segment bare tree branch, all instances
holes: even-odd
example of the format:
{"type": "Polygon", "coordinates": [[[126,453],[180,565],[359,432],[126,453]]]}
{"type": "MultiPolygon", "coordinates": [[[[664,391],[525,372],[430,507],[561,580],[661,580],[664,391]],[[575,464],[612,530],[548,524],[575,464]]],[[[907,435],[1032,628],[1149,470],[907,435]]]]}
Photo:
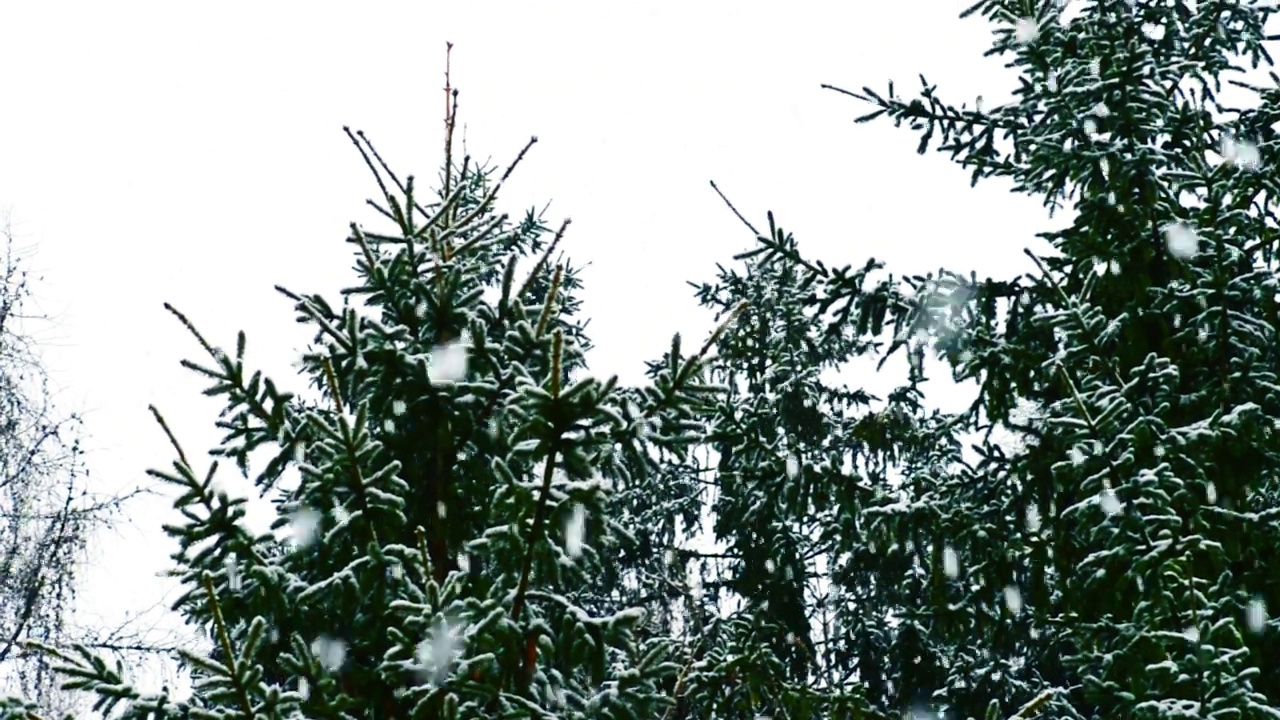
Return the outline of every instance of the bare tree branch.
{"type": "Polygon", "coordinates": [[[57,688],[59,683],[52,670],[53,658],[24,649],[26,640],[61,645],[84,640],[91,633],[71,628],[68,620],[75,597],[75,589],[91,531],[110,523],[126,501],[146,490],[106,497],[89,492],[89,476],[78,437],[82,418],[75,414],[60,416],[52,407],[49,379],[37,353],[27,321],[48,318],[23,312],[30,293],[28,275],[15,251],[12,231],[7,224],[3,230],[5,247],[0,263],[0,695],[15,691],[41,707],[48,715],[58,716],[75,707],[76,700],[57,688]]]}

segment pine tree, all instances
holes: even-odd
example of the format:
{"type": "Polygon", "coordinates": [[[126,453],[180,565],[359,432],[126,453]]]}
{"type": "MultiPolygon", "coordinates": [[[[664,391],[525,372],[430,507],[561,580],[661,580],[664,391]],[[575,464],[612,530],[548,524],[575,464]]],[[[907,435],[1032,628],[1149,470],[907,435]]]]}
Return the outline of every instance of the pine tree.
{"type": "Polygon", "coordinates": [[[644,387],[626,388],[586,373],[584,324],[576,321],[578,279],[568,262],[553,256],[569,221],[553,233],[532,210],[519,224],[494,209],[496,194],[530,146],[501,174],[452,159],[453,95],[440,188],[431,202],[420,201],[413,177],[400,180],[361,134],[350,135],[376,178],[383,200],[369,203],[395,228],[388,235],[351,226],[358,279],[337,309],[322,297],[279,288],[316,336],[299,365],[316,398],[306,401],[246,366],[243,332],[232,355],[211,344],[173,307],[168,308],[191,332],[210,359],[183,364],[212,381],[207,393],[227,400],[217,425],[227,434],[211,455],[232,460],[247,478],[263,449],[271,453],[253,484],[281,513],[271,532],[257,537],[243,527],[245,498],[230,498],[214,484],[217,459],[200,475],[157,409],[152,411],[178,454],[172,470],[152,473],[184,491],[175,505],[184,519],[164,527],[181,545],[173,557],[185,590],[173,607],[213,641],[208,653],[186,652],[196,688],[189,700],[140,693],[87,649],[42,648],[60,659],[72,686],[96,694],[103,711],[124,702],[125,717],[580,718],[656,718],[673,707],[681,665],[675,640],[645,628],[645,613],[609,584],[631,572],[626,563],[656,539],[620,524],[613,503],[625,504],[663,478],[654,457],[683,458],[717,389],[701,379],[714,336],[695,354],[682,351],[679,335],[644,387]],[[283,480],[288,467],[300,473],[296,485],[283,480]]]}
{"type": "MultiPolygon", "coordinates": [[[[877,106],[862,122],[884,115],[922,131],[921,154],[934,141],[977,180],[1008,177],[1016,191],[1040,196],[1051,211],[1066,206],[1075,213],[1067,228],[1041,234],[1054,252],[1031,255],[1040,271],[1005,281],[951,272],[907,280],[887,293],[866,293],[840,274],[810,262],[810,308],[846,302],[853,318],[887,313],[896,334],[886,354],[908,347],[920,367],[921,333],[959,379],[978,379],[980,394],[971,412],[948,421],[981,436],[971,459],[904,452],[903,480],[876,501],[841,509],[869,529],[866,549],[889,539],[898,549],[876,554],[853,591],[866,592],[874,613],[893,612],[881,666],[851,665],[883,712],[901,707],[906,689],[953,717],[1027,716],[1036,711],[1062,718],[1278,717],[1280,683],[1267,658],[1277,657],[1277,630],[1264,611],[1280,602],[1280,584],[1261,550],[1277,542],[1277,313],[1274,220],[1270,207],[1278,91],[1229,80],[1255,100],[1247,110],[1228,107],[1218,98],[1225,75],[1266,60],[1264,24],[1276,8],[1260,3],[1097,0],[1069,20],[1061,3],[983,0],[964,13],[983,15],[998,26],[992,54],[1009,55],[1019,80],[1012,104],[983,110],[945,104],[926,80],[920,98],[841,91],[877,106]],[[903,563],[905,553],[932,570],[928,590],[903,563]],[[1021,435],[1021,445],[1007,450],[989,434],[1003,427],[1021,435]]],[[[761,262],[806,262],[776,237],[763,236],[761,262]]]]}
{"type": "MultiPolygon", "coordinates": [[[[726,330],[711,368],[713,376],[727,387],[705,440],[715,452],[714,535],[727,549],[714,577],[726,589],[720,605],[740,608],[726,613],[725,625],[748,624],[755,632],[735,655],[716,647],[699,666],[701,712],[688,717],[710,717],[738,697],[759,696],[761,712],[777,717],[890,717],[889,706],[873,702],[887,694],[885,666],[894,662],[884,589],[863,574],[869,553],[858,509],[876,501],[907,456],[933,448],[945,454],[954,443],[941,442],[937,418],[922,407],[918,373],[884,399],[822,378],[823,373],[872,355],[880,344],[864,335],[881,333],[887,309],[895,283],[874,260],[855,270],[808,263],[799,256],[795,239],[776,225],[770,214],[768,234],[762,235],[747,221],[750,230],[789,261],[758,257],[764,248],[741,253],[742,271],[720,267],[716,282],[697,286],[698,301],[721,314],[746,301],[741,321],[726,330]],[[850,317],[854,305],[817,304],[814,288],[834,276],[859,300],[860,316],[850,317]],[[727,679],[735,691],[717,699],[715,692],[727,679]]],[[[917,587],[909,556],[886,546],[905,562],[894,590],[917,587]]]]}

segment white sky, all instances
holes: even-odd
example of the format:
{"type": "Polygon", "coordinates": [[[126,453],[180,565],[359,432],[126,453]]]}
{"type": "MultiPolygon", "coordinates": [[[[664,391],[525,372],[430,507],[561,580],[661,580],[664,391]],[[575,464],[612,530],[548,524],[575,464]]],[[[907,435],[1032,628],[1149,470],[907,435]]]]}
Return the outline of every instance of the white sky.
{"type": "MultiPolygon", "coordinates": [[[[585,272],[584,310],[596,348],[590,357],[592,372],[635,384],[677,330],[694,346],[711,330],[711,314],[699,308],[686,281],[705,281],[754,241],[707,185],[712,178],[759,228],[770,208],[808,254],[832,265],[884,258],[897,273],[948,268],[1004,277],[1026,268],[1021,252],[1046,225],[1040,204],[992,181],[970,190],[967,174],[939,155],[916,156],[917,133],[883,121],[855,127],[851,120],[869,109],[818,84],[883,90],[888,79],[912,95],[922,71],[948,101],[999,103],[1013,86],[1000,60],[981,58],[990,38],[983,20],[956,18],[970,0],[763,3],[650,1],[643,3],[219,3],[123,3],[8,3],[1,18],[0,209],[11,209],[19,244],[36,247],[37,304],[57,320],[39,334],[65,410],[85,410],[90,469],[103,491],[153,484],[144,469],[170,467],[173,452],[145,408],[155,402],[192,457],[217,443],[213,421],[221,405],[198,394],[206,385],[177,361],[201,358],[198,345],[161,306],[171,301],[214,343],[232,349],[237,329],[248,332],[248,362],[297,390],[288,366],[308,338],[273,285],[330,294],[354,277],[345,228],[353,220],[380,226],[364,202],[377,187],[340,128],[363,129],[398,173],[434,179],[441,152],[445,40],[454,41],[453,72],[469,151],[504,167],[532,134],[540,138],[499,200],[514,215],[551,200],[550,223],[573,217],[564,247],[585,272]]],[[[108,624],[177,596],[170,581],[155,578],[176,546],[159,528],[176,517],[165,499],[143,499],[130,506],[132,526],[97,542],[81,604],[108,624]]],[[[147,614],[145,625],[175,622],[163,608],[147,614]]]]}

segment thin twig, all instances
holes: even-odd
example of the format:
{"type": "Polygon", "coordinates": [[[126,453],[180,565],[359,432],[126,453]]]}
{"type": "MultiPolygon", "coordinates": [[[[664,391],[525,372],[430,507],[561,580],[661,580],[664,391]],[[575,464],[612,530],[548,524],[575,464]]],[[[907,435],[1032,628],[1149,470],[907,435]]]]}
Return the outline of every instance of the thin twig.
{"type": "Polygon", "coordinates": [[[761,234],[737,209],[728,199],[713,180],[709,182],[711,186],[729,208],[738,218],[741,222],[757,236],[761,236],[761,234]]]}
{"type": "Polygon", "coordinates": [[[216,360],[221,360],[219,354],[203,337],[195,328],[188,318],[169,303],[165,302],[163,307],[177,317],[180,321],[195,337],[208,354],[216,360]]]}
{"type": "Polygon", "coordinates": [[[823,83],[820,87],[827,90],[832,90],[850,97],[867,102],[874,102],[872,99],[864,95],[850,91],[831,85],[823,83]]]}
{"type": "Polygon", "coordinates": [[[571,222],[571,219],[566,218],[550,243],[538,260],[526,280],[521,286],[514,299],[518,300],[528,291],[546,263],[550,255],[561,240],[571,222]]]}
{"type": "Polygon", "coordinates": [[[450,193],[452,174],[452,143],[454,128],[454,114],[451,110],[451,98],[456,103],[456,93],[451,84],[451,52],[453,43],[446,41],[446,50],[445,88],[444,86],[445,100],[445,170],[443,182],[443,195],[447,197],[450,193]]]}
{"type": "MultiPolygon", "coordinates": [[[[558,437],[553,440],[545,462],[541,488],[536,507],[534,519],[527,541],[526,551],[523,560],[517,591],[512,605],[511,616],[517,623],[524,607],[529,585],[534,551],[536,543],[545,523],[546,515],[559,441],[558,437]]],[[[563,345],[563,332],[557,328],[553,335],[552,364],[550,380],[551,384],[550,393],[554,402],[559,400],[563,345]]]]}
{"type": "Polygon", "coordinates": [[[186,457],[178,442],[164,419],[158,410],[154,405],[149,405],[149,409],[162,428],[178,455],[183,464],[190,467],[186,457]]]}
{"type": "Polygon", "coordinates": [[[708,338],[695,358],[700,361],[719,340],[730,324],[743,312],[749,307],[749,301],[743,300],[734,307],[726,318],[715,330],[708,338]]]}
{"type": "Polygon", "coordinates": [[[562,280],[564,265],[557,265],[555,271],[548,294],[546,298],[535,329],[535,337],[541,337],[546,330],[547,326],[552,314],[553,309],[556,303],[559,290],[562,280]]]}
{"type": "Polygon", "coordinates": [[[380,174],[362,145],[355,135],[348,126],[343,126],[343,130],[357,148],[369,169],[373,173],[382,193],[384,198],[390,197],[390,194],[380,174]]]}
{"type": "Polygon", "coordinates": [[[532,136],[530,140],[519,153],[515,159],[508,167],[499,180],[490,190],[477,207],[467,216],[456,224],[465,227],[482,213],[488,209],[501,186],[511,175],[530,149],[538,140],[536,136],[532,136]]]}
{"type": "Polygon", "coordinates": [[[407,188],[390,168],[373,146],[371,142],[365,135],[362,130],[357,130],[356,135],[363,141],[379,164],[396,185],[402,195],[407,193],[407,188]]]}
{"type": "Polygon", "coordinates": [[[212,576],[208,571],[202,573],[201,579],[205,588],[210,612],[215,626],[217,640],[222,650],[224,657],[224,663],[242,709],[248,714],[252,714],[253,706],[247,695],[247,689],[241,681],[226,625],[214,591],[212,576]]]}
{"type": "Polygon", "coordinates": [[[336,409],[339,415],[344,414],[344,406],[341,397],[339,386],[330,359],[327,357],[322,359],[323,370],[326,380],[331,392],[336,409]]]}

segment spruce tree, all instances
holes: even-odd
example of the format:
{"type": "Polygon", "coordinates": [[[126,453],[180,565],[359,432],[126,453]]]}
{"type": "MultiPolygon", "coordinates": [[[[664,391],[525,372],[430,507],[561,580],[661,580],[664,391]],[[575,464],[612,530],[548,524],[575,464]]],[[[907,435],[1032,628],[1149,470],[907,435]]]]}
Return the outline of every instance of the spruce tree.
{"type": "Polygon", "coordinates": [[[879,262],[831,270],[800,258],[795,238],[776,225],[771,214],[766,235],[744,220],[751,231],[788,260],[761,257],[763,248],[740,254],[741,269],[720,267],[715,282],[696,285],[699,302],[721,314],[746,301],[741,320],[725,331],[710,372],[725,387],[705,441],[715,454],[715,499],[708,506],[716,539],[727,548],[714,577],[723,586],[724,625],[749,624],[753,641],[737,656],[725,653],[726,643],[708,652],[697,676],[702,711],[688,717],[706,717],[754,694],[771,717],[890,717],[885,707],[867,703],[895,690],[886,667],[898,664],[883,602],[899,591],[913,598],[926,576],[915,572],[906,546],[885,546],[901,573],[888,588],[866,573],[870,558],[863,519],[855,510],[877,500],[907,460],[933,450],[943,457],[959,448],[955,442],[943,440],[946,428],[921,403],[921,375],[915,373],[884,399],[822,376],[855,360],[872,358],[880,343],[865,336],[881,332],[888,308],[873,299],[891,300],[894,284],[879,262]],[[820,305],[815,294],[825,274],[838,277],[860,302],[820,305]]]}
{"type": "Polygon", "coordinates": [[[849,307],[831,333],[883,313],[891,333],[885,355],[907,349],[917,369],[926,344],[951,367],[955,379],[977,379],[981,389],[972,410],[943,423],[980,437],[966,456],[903,446],[900,480],[875,488],[876,498],[842,504],[847,526],[861,529],[864,561],[846,558],[832,570],[847,593],[863,593],[864,608],[835,607],[850,628],[867,611],[885,621],[881,658],[849,656],[845,671],[867,684],[869,701],[881,713],[906,709],[921,697],[949,717],[1172,718],[1280,717],[1280,683],[1270,659],[1280,655],[1276,625],[1265,614],[1280,603],[1280,582],[1266,555],[1277,543],[1278,322],[1272,193],[1277,90],[1227,78],[1247,66],[1267,62],[1264,25],[1276,8],[1261,3],[1110,0],[1073,4],[985,0],[966,10],[997,25],[991,55],[1005,55],[1018,76],[1013,103],[984,110],[946,104],[926,80],[917,99],[873,91],[845,92],[875,106],[860,122],[883,116],[921,131],[920,153],[935,144],[979,180],[998,177],[1072,215],[1067,228],[1041,233],[1051,252],[1028,252],[1039,270],[1007,280],[951,271],[907,279],[882,292],[867,292],[847,274],[807,260],[775,234],[761,235],[760,264],[780,262],[804,269],[808,308],[849,307]],[[1254,98],[1244,110],[1219,100],[1224,81],[1254,98]],[[1009,448],[991,433],[1011,429],[1022,442],[1009,448]]]}
{"type": "Polygon", "coordinates": [[[175,505],[182,518],[164,527],[180,546],[173,556],[185,590],[173,608],[210,635],[211,649],[184,654],[195,683],[191,699],[141,693],[86,648],[42,648],[60,659],[70,686],[94,693],[104,712],[122,704],[124,717],[577,718],[656,718],[673,709],[683,660],[681,645],[645,625],[646,615],[611,584],[635,571],[626,565],[662,538],[624,524],[614,505],[638,508],[637,496],[661,485],[661,458],[685,459],[717,388],[705,382],[703,368],[716,337],[689,353],[676,336],[661,361],[651,364],[652,384],[631,388],[588,375],[583,354],[590,347],[573,293],[579,284],[573,268],[556,252],[568,220],[553,233],[532,210],[518,223],[495,210],[496,194],[529,147],[501,174],[451,156],[455,93],[438,191],[422,199],[413,178],[396,176],[361,134],[350,135],[377,180],[381,200],[369,202],[391,227],[387,233],[351,226],[357,279],[337,308],[322,296],[280,289],[315,336],[299,367],[314,397],[306,400],[246,366],[243,332],[231,354],[208,342],[177,309],[166,306],[194,335],[208,359],[182,363],[212,382],[206,393],[227,401],[217,423],[226,435],[210,455],[230,460],[280,512],[271,534],[255,535],[243,526],[245,498],[230,498],[214,484],[218,460],[200,474],[157,409],[152,410],[178,455],[172,470],[152,473],[183,490],[175,505]],[[287,468],[298,470],[296,484],[283,479],[287,468]]]}

